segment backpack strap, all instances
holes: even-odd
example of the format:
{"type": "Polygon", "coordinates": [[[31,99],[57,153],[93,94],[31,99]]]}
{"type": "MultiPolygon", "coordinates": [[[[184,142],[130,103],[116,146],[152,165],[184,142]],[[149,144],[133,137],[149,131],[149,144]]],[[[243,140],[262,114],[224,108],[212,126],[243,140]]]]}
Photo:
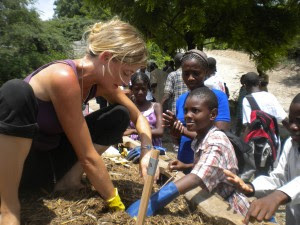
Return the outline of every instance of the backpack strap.
{"type": "Polygon", "coordinates": [[[250,105],[252,111],[256,110],[260,110],[260,108],[254,98],[250,93],[249,95],[245,96],[247,99],[250,105]]]}

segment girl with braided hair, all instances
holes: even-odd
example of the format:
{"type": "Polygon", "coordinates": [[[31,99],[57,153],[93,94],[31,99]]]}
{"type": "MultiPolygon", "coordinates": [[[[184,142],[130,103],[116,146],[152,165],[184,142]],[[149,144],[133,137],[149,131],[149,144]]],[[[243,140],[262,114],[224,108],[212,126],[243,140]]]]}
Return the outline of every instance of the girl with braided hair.
{"type": "MultiPolygon", "coordinates": [[[[180,163],[190,164],[194,162],[194,153],[191,147],[191,142],[196,136],[196,132],[191,132],[186,128],[186,124],[184,118],[184,105],[189,94],[189,91],[180,96],[177,100],[176,105],[176,115],[170,111],[163,114],[163,118],[164,126],[170,128],[170,132],[174,139],[178,141],[179,147],[177,159],[171,163],[171,168],[175,170],[183,170],[186,174],[191,170],[189,169],[180,167],[180,163]],[[178,129],[179,126],[183,129],[178,129]]],[[[183,80],[187,86],[190,91],[200,87],[204,87],[204,81],[207,74],[209,70],[209,66],[207,57],[205,53],[199,50],[194,49],[187,52],[183,55],[182,62],[182,76],[183,80]]],[[[228,100],[226,95],[224,92],[214,89],[212,89],[218,100],[218,114],[214,121],[216,127],[223,130],[228,130],[230,126],[230,114],[228,100]]]]}

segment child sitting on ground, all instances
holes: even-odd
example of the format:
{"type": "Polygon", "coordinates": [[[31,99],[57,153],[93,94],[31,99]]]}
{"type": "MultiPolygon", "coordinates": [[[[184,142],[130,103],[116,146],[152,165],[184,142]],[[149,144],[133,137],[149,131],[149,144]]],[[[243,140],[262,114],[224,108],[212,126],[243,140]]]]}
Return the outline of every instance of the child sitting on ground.
{"type": "MultiPolygon", "coordinates": [[[[190,92],[186,100],[184,110],[184,116],[186,123],[187,130],[197,132],[197,137],[192,141],[192,146],[195,156],[195,162],[192,164],[185,164],[177,160],[176,168],[186,169],[187,168],[192,168],[191,173],[174,182],[170,182],[150,197],[148,205],[147,216],[153,215],[156,211],[165,206],[181,194],[183,194],[199,186],[203,189],[209,192],[215,191],[225,199],[226,199],[235,211],[246,216],[249,204],[245,196],[235,191],[234,187],[228,183],[222,169],[226,169],[235,174],[238,171],[237,162],[233,147],[225,134],[214,126],[214,121],[218,113],[218,101],[216,96],[213,91],[206,87],[201,87],[190,92]]],[[[140,202],[140,200],[130,206],[127,211],[132,217],[137,216],[140,202]]],[[[180,131],[182,123],[175,124],[180,131]]],[[[170,167],[172,170],[173,163],[170,167]]]]}
{"type": "MultiPolygon", "coordinates": [[[[132,92],[133,96],[133,101],[142,114],[145,116],[149,123],[152,133],[152,142],[153,146],[157,146],[162,147],[162,141],[161,139],[163,135],[162,118],[162,108],[160,103],[148,101],[146,98],[148,90],[150,90],[150,81],[148,77],[145,73],[141,72],[136,72],[131,79],[131,84],[130,88],[132,92]]],[[[125,136],[130,136],[134,140],[140,140],[136,129],[133,123],[131,121],[129,127],[124,133],[125,136]]]]}

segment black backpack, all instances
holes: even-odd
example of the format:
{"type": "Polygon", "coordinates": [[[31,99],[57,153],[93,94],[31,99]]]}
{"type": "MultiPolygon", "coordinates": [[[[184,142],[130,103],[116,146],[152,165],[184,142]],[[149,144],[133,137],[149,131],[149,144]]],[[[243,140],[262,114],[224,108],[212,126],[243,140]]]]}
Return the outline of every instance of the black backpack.
{"type": "Polygon", "coordinates": [[[238,167],[239,171],[238,173],[241,177],[246,176],[247,176],[248,173],[253,174],[253,171],[257,170],[256,169],[254,159],[252,156],[252,149],[250,145],[246,143],[243,139],[237,136],[231,132],[222,130],[228,138],[233,146],[234,148],[238,163],[238,167]]]}

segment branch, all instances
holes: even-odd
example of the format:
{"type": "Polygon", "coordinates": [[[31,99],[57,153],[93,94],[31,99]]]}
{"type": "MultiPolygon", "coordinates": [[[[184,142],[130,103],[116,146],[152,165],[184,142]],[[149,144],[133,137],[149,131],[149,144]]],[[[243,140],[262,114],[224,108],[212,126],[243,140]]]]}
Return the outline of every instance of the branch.
{"type": "Polygon", "coordinates": [[[177,34],[185,40],[185,39],[184,35],[179,32],[181,31],[179,31],[175,28],[171,25],[173,24],[168,23],[167,20],[163,20],[162,22],[168,27],[169,27],[177,34]]]}

